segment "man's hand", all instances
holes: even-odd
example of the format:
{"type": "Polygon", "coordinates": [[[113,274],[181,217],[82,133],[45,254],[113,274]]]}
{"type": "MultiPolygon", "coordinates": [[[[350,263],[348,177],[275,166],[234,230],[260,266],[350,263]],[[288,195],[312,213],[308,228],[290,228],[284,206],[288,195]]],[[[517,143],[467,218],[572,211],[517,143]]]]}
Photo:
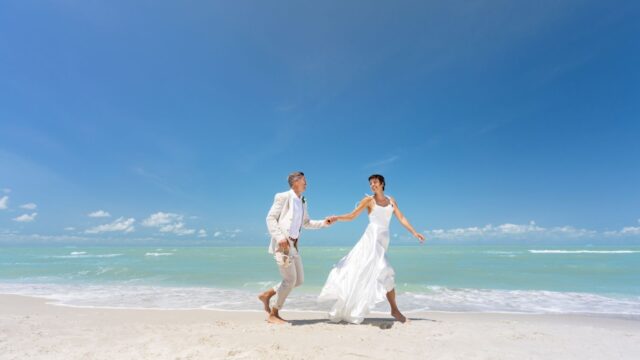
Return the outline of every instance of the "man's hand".
{"type": "Polygon", "coordinates": [[[280,250],[282,250],[283,253],[288,254],[290,245],[287,239],[283,239],[278,242],[278,243],[280,250]]]}
{"type": "Polygon", "coordinates": [[[425,236],[421,234],[416,232],[416,233],[413,234],[415,238],[416,237],[420,242],[420,243],[424,243],[425,239],[425,236]]]}
{"type": "Polygon", "coordinates": [[[329,216],[325,218],[325,224],[327,225],[331,225],[336,222],[337,222],[337,217],[335,216],[329,216]]]}

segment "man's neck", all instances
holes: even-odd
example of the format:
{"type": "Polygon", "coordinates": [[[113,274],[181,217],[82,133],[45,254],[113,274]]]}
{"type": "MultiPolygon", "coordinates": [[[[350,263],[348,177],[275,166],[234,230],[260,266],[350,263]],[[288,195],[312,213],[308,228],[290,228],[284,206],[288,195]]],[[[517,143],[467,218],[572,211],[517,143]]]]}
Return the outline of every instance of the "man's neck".
{"type": "Polygon", "coordinates": [[[301,198],[302,193],[299,193],[294,190],[293,189],[294,195],[295,193],[297,197],[300,198],[301,198]]]}

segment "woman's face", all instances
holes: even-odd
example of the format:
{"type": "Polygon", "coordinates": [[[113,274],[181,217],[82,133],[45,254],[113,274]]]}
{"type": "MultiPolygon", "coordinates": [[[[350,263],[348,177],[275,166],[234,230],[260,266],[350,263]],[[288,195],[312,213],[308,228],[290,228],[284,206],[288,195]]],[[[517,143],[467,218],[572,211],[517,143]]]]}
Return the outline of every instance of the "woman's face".
{"type": "Polygon", "coordinates": [[[376,193],[383,191],[383,187],[382,184],[379,179],[375,178],[370,180],[370,187],[373,192],[376,193]]]}

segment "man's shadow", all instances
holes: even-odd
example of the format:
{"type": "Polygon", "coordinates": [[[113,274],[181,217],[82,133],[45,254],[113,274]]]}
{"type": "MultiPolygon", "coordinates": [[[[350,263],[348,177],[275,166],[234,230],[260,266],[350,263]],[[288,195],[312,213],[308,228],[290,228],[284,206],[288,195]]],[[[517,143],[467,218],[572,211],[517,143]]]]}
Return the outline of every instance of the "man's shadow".
{"type": "MultiPolygon", "coordinates": [[[[359,325],[368,325],[372,326],[377,327],[384,330],[392,328],[399,321],[389,318],[365,318],[363,322],[359,325]]],[[[344,326],[357,325],[345,322],[341,322],[337,323],[331,322],[327,319],[309,319],[307,320],[289,320],[292,326],[296,326],[311,325],[325,323],[337,326],[344,326]]],[[[410,322],[417,321],[423,321],[438,322],[437,320],[425,318],[408,318],[410,322]]]]}

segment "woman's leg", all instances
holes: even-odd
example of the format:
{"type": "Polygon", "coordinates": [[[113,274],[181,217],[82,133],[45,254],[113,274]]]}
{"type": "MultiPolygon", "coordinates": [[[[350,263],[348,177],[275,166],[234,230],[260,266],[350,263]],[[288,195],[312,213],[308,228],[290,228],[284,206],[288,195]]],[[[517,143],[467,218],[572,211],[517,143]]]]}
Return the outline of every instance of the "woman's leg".
{"type": "Polygon", "coordinates": [[[396,296],[395,289],[390,290],[386,295],[390,305],[391,309],[391,315],[397,320],[403,323],[407,321],[406,317],[401,313],[397,306],[396,301],[396,296]]]}

